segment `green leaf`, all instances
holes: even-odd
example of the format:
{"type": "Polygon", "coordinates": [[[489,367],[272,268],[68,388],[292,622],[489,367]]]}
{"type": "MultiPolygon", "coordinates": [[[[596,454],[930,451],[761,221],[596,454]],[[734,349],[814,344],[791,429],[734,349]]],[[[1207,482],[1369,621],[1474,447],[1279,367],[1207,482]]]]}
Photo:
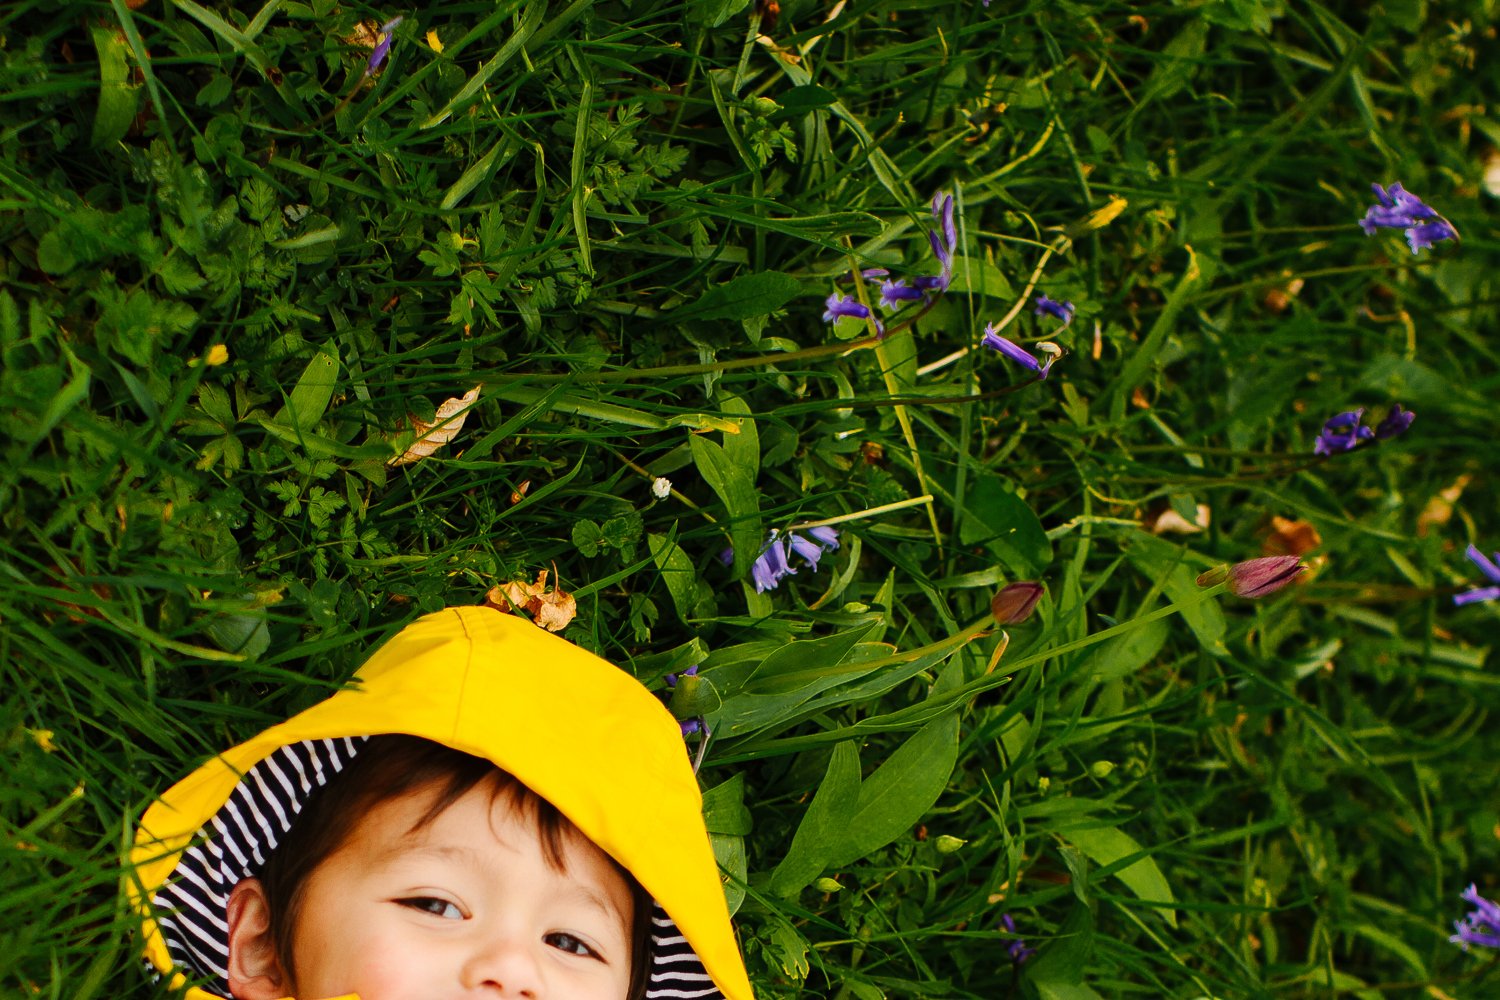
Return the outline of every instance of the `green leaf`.
{"type": "Polygon", "coordinates": [[[1084,983],[1084,970],[1091,960],[1093,951],[1093,919],[1089,907],[1081,902],[1075,902],[1053,940],[1043,947],[1038,955],[1023,966],[1024,973],[1044,1000],[1099,1000],[1099,995],[1084,983]]]}
{"type": "Polygon", "coordinates": [[[512,138],[502,136],[481,159],[468,168],[452,186],[446,191],[440,203],[440,209],[448,210],[453,208],[476,187],[513,156],[519,148],[519,144],[512,138]]]}
{"type": "Polygon", "coordinates": [[[700,435],[690,437],[690,445],[697,468],[724,505],[729,515],[729,528],[734,550],[733,572],[737,579],[748,575],[750,566],[759,555],[764,544],[758,501],[749,472],[731,461],[720,446],[700,435]]]}
{"type": "Polygon", "coordinates": [[[694,303],[683,308],[674,318],[741,320],[770,313],[780,308],[801,293],[802,286],[799,280],[785,273],[774,271],[765,271],[757,273],[741,275],[723,284],[711,287],[694,303]]]}
{"type": "Polygon", "coordinates": [[[770,885],[771,893],[792,899],[826,869],[828,857],[842,840],[857,807],[860,789],[860,768],[857,745],[851,741],[836,745],[819,788],[797,828],[787,855],[774,870],[770,885]]]}
{"type": "Polygon", "coordinates": [[[600,528],[600,543],[618,549],[625,549],[634,545],[642,537],[643,525],[640,515],[633,512],[628,515],[607,520],[600,528]]]}
{"type": "Polygon", "coordinates": [[[1151,661],[1158,655],[1171,631],[1166,618],[1147,623],[1134,630],[1106,641],[1089,658],[1094,683],[1103,683],[1132,674],[1151,661]]]}
{"type": "MultiPolygon", "coordinates": [[[[1199,571],[1177,559],[1181,550],[1142,531],[1129,532],[1128,557],[1133,566],[1151,583],[1160,581],[1164,592],[1174,602],[1187,601],[1202,592],[1195,582],[1199,571]]],[[[1227,627],[1222,609],[1216,600],[1198,602],[1181,610],[1181,616],[1195,634],[1204,649],[1216,656],[1230,655],[1223,638],[1227,627]]]]}
{"type": "Polygon", "coordinates": [[[96,148],[114,145],[126,135],[136,116],[138,89],[128,84],[129,71],[126,60],[127,45],[123,39],[107,28],[93,26],[91,33],[96,48],[101,78],[101,86],[97,110],[92,129],[91,144],[96,148]]]}
{"type": "Polygon", "coordinates": [[[709,837],[716,861],[725,874],[721,874],[729,915],[733,916],[743,902],[747,891],[742,887],[747,878],[747,859],[743,837],[711,833],[709,837]]]}
{"type": "Polygon", "coordinates": [[[697,717],[710,715],[720,708],[722,700],[711,680],[703,677],[680,675],[668,707],[677,720],[687,720],[697,717]]]}
{"type": "Polygon", "coordinates": [[[929,723],[912,736],[862,784],[857,805],[843,838],[829,854],[828,865],[836,868],[843,867],[891,842],[915,825],[933,805],[946,787],[957,758],[959,723],[957,714],[950,712],[929,723]]]}
{"type": "Polygon", "coordinates": [[[251,661],[256,660],[269,649],[270,637],[266,618],[223,613],[213,616],[202,630],[214,643],[227,652],[241,654],[251,661]]]}
{"type": "Polygon", "coordinates": [[[692,0],[687,13],[687,19],[690,23],[699,24],[712,28],[721,26],[731,17],[743,10],[748,4],[749,0],[692,0]]]}
{"type": "Polygon", "coordinates": [[[593,558],[598,554],[601,542],[600,526],[591,520],[585,519],[574,524],[571,535],[573,543],[586,558],[593,558]]]}
{"type": "Polygon", "coordinates": [[[742,836],[750,833],[752,829],[752,817],[750,811],[743,803],[744,789],[744,773],[737,773],[731,778],[704,792],[702,809],[706,828],[710,833],[742,836]]]}
{"type": "MultiPolygon", "coordinates": [[[[1141,847],[1132,837],[1116,828],[1060,830],[1076,847],[1102,867],[1141,851],[1141,847]]],[[[1175,901],[1169,885],[1153,857],[1147,856],[1116,872],[1116,876],[1139,898],[1153,902],[1170,903],[1175,901]]],[[[1175,909],[1163,909],[1158,911],[1171,926],[1176,927],[1175,909]]]]}
{"type": "Polygon", "coordinates": [[[986,540],[995,554],[1019,576],[1036,576],[1053,561],[1051,543],[1034,511],[997,475],[983,474],[975,477],[965,505],[968,513],[962,527],[962,539],[965,545],[986,540]]]}
{"type": "MultiPolygon", "coordinates": [[[[419,128],[426,129],[434,127],[465,106],[482,90],[491,77],[512,60],[536,31],[547,8],[546,0],[530,0],[522,16],[521,22],[492,59],[485,63],[439,111],[420,124],[419,128]]],[[[558,19],[567,15],[565,11],[558,19]]]]}
{"type": "Polygon", "coordinates": [[[77,263],[76,258],[62,235],[61,229],[57,228],[49,231],[42,236],[37,245],[37,263],[41,270],[51,274],[63,274],[71,270],[77,263]]]}
{"type": "Polygon", "coordinates": [[[831,668],[841,663],[861,640],[876,626],[874,622],[863,627],[852,629],[816,640],[798,640],[779,647],[764,659],[744,682],[743,691],[752,694],[784,694],[799,690],[831,668]]]}
{"type": "Polygon", "coordinates": [[[184,303],[157,299],[142,287],[128,293],[116,286],[107,285],[91,293],[102,307],[95,328],[95,336],[143,368],[150,363],[159,339],[168,338],[191,327],[198,314],[184,303]]]}
{"type": "Polygon", "coordinates": [[[663,535],[651,534],[647,536],[649,549],[671,597],[680,619],[685,623],[693,616],[693,609],[697,602],[698,578],[694,563],[680,547],[663,535]]]}
{"type": "Polygon", "coordinates": [[[323,417],[331,401],[337,381],[340,363],[338,346],[330,341],[312,359],[304,370],[285,405],[279,409],[273,418],[272,423],[309,429],[315,426],[323,417]]]}

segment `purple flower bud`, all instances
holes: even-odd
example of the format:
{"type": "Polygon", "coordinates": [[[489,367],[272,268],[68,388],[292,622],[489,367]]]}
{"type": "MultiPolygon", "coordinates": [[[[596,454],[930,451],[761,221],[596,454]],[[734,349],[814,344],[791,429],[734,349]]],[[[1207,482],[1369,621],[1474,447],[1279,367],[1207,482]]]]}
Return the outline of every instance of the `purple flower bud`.
{"type": "MultiPolygon", "coordinates": [[[[1493,584],[1500,585],[1500,566],[1485,557],[1477,547],[1470,543],[1466,551],[1467,556],[1493,584]]],[[[1456,605],[1463,605],[1471,603],[1489,601],[1500,598],[1500,586],[1490,586],[1472,590],[1456,595],[1454,599],[1456,605]]],[[[1500,553],[1496,553],[1496,560],[1500,562],[1500,553]]]]}
{"type": "Polygon", "coordinates": [[[991,606],[992,614],[998,623],[1004,625],[1021,623],[1030,617],[1039,601],[1046,591],[1044,584],[1036,581],[1024,581],[1010,584],[1000,590],[992,600],[991,606]]]}
{"type": "Polygon", "coordinates": [[[1460,897],[1477,907],[1463,921],[1455,921],[1455,927],[1458,933],[1450,937],[1450,942],[1458,944],[1467,951],[1469,944],[1477,944],[1488,947],[1500,948],[1500,905],[1486,899],[1478,894],[1476,886],[1472,884],[1460,897]]]}
{"type": "Polygon", "coordinates": [[[679,722],[681,734],[685,737],[700,731],[702,727],[702,722],[701,718],[695,717],[695,718],[679,722]]]}
{"type": "Polygon", "coordinates": [[[839,549],[838,530],[831,526],[821,526],[807,529],[807,534],[811,535],[821,545],[828,550],[839,549]]]}
{"type": "Polygon", "coordinates": [[[796,571],[791,568],[787,561],[787,544],[785,540],[778,537],[778,532],[773,529],[766,547],[752,565],[752,578],[758,593],[775,588],[779,583],[781,578],[787,575],[794,575],[796,571]]]}
{"type": "Polygon", "coordinates": [[[985,327],[985,334],[981,341],[981,346],[997,351],[1012,360],[1039,373],[1041,378],[1046,378],[1051,366],[1057,358],[1061,356],[1061,349],[1055,345],[1047,342],[1039,343],[1038,348],[1048,355],[1044,363],[1012,341],[999,335],[992,322],[985,327]]]}
{"type": "MultiPolygon", "coordinates": [[[[1036,949],[1027,948],[1023,939],[1017,939],[1010,942],[1006,949],[1013,962],[1019,965],[1036,953],[1036,949]]],[[[1012,934],[1016,933],[1014,921],[1009,914],[1001,914],[998,927],[1012,934]]]]}
{"type": "Polygon", "coordinates": [[[391,47],[394,29],[404,21],[404,16],[398,16],[381,26],[378,41],[368,60],[365,75],[370,75],[376,72],[383,63],[391,47]]]}
{"type": "Polygon", "coordinates": [[[1450,239],[1458,240],[1458,232],[1447,220],[1440,220],[1407,228],[1405,234],[1413,254],[1418,254],[1420,249],[1433,247],[1434,243],[1450,239]]]}
{"type": "Polygon", "coordinates": [[[1035,313],[1039,315],[1051,315],[1063,322],[1065,327],[1070,324],[1075,312],[1073,303],[1069,302],[1060,303],[1052,300],[1044,294],[1035,299],[1036,308],[1035,313]]]}
{"type": "Polygon", "coordinates": [[[1314,454],[1328,455],[1351,450],[1362,441],[1374,439],[1374,432],[1369,428],[1361,426],[1360,422],[1364,409],[1338,414],[1326,422],[1315,444],[1314,454]]]}
{"type": "Polygon", "coordinates": [[[1231,566],[1227,573],[1230,591],[1239,597],[1257,599],[1270,595],[1290,583],[1305,570],[1298,556],[1273,556],[1249,560],[1231,566]]]}
{"type": "Polygon", "coordinates": [[[1398,403],[1386,416],[1375,429],[1374,433],[1375,439],[1382,440],[1393,437],[1405,432],[1411,425],[1415,417],[1413,412],[1404,410],[1398,403]]]}
{"type": "Polygon", "coordinates": [[[889,310],[896,310],[902,308],[905,302],[925,298],[925,293],[919,288],[906,286],[904,278],[893,281],[886,281],[882,283],[880,305],[889,310]]]}
{"type": "Polygon", "coordinates": [[[1374,235],[1377,228],[1403,228],[1414,255],[1423,247],[1430,247],[1436,242],[1449,239],[1458,240],[1459,236],[1455,228],[1438,213],[1419,198],[1404,190],[1398,181],[1387,190],[1376,184],[1371,185],[1380,203],[1369,207],[1360,224],[1367,236],[1374,235]],[[1419,220],[1435,220],[1426,223],[1419,220]]]}
{"type": "Polygon", "coordinates": [[[834,322],[837,318],[847,316],[863,319],[869,318],[871,314],[869,308],[855,300],[853,296],[840,294],[836,292],[831,294],[825,301],[825,311],[822,318],[826,322],[834,322]]]}
{"type": "Polygon", "coordinates": [[[815,541],[792,532],[789,537],[790,546],[807,561],[812,569],[816,571],[818,561],[824,551],[815,541]]]}
{"type": "Polygon", "coordinates": [[[669,674],[664,676],[664,679],[669,688],[675,688],[678,682],[679,676],[696,676],[699,664],[695,664],[678,674],[669,674]]]}

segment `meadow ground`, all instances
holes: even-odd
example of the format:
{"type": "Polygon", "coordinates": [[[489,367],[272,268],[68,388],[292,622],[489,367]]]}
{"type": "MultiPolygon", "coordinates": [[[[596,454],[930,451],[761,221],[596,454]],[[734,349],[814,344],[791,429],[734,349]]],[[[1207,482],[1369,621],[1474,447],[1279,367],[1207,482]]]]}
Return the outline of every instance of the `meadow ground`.
{"type": "MultiPolygon", "coordinates": [[[[1500,14],[1491,0],[1207,0],[1191,4],[993,0],[762,0],[435,0],[420,10],[346,3],[20,0],[0,10],[0,547],[0,998],[162,996],[141,963],[121,862],[142,809],[199,762],[337,690],[379,642],[421,614],[494,596],[669,695],[678,718],[712,729],[700,777],[738,931],[759,998],[1483,998],[1500,990],[1494,949],[1450,944],[1466,886],[1500,895],[1497,602],[1453,600],[1486,580],[1465,549],[1497,550],[1496,198],[1500,196],[1500,14]],[[1197,585],[1214,567],[1269,555],[1301,557],[1303,576],[1257,600],[1197,585]],[[1046,584],[1034,613],[1001,629],[990,601],[1020,580],[1046,584]],[[1388,432],[1397,404],[1417,415],[1409,430],[1369,439],[1324,421],[1351,410],[1388,432]],[[780,576],[787,528],[836,519],[836,550],[803,529],[780,576]],[[1383,207],[1369,236],[1358,223],[1394,181],[1422,200],[1383,207]]],[[[1021,618],[1024,591],[1009,590],[1000,615],[1021,618]]]]}

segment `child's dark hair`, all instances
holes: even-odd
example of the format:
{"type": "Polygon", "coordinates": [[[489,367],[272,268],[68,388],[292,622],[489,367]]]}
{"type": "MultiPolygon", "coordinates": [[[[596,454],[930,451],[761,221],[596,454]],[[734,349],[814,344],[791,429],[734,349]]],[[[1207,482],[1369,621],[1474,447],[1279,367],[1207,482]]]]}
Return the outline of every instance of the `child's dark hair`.
{"type": "MultiPolygon", "coordinates": [[[[293,958],[294,931],[305,884],[311,873],[346,842],[360,819],[375,806],[431,786],[440,793],[409,832],[416,832],[432,822],[470,790],[487,779],[493,780],[493,796],[507,798],[510,807],[534,819],[546,862],[558,872],[565,870],[564,837],[581,832],[549,802],[492,762],[423,738],[401,734],[386,734],[369,738],[351,763],[312,795],[277,848],[271,852],[259,876],[268,905],[272,939],[283,971],[295,981],[293,958]]],[[[649,965],[651,897],[626,868],[609,858],[631,889],[633,903],[629,1000],[643,1000],[649,965]]]]}

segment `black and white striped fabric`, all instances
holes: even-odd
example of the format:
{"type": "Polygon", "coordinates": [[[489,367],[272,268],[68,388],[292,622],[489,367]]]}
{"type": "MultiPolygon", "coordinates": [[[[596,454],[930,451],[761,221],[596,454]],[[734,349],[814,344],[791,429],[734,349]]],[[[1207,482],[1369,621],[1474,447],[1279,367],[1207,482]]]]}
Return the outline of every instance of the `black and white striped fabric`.
{"type": "MultiPolygon", "coordinates": [[[[283,746],[251,768],[191,846],[184,851],[170,878],[152,898],[160,931],[173,960],[185,970],[207,978],[200,988],[211,994],[231,1000],[227,979],[228,944],[227,903],[233,886],[243,879],[257,876],[312,794],[352,761],[368,736],[302,742],[283,746]]],[[[646,1000],[724,1000],[694,951],[661,905],[653,903],[651,938],[651,969],[645,993],[646,1000]]]]}

